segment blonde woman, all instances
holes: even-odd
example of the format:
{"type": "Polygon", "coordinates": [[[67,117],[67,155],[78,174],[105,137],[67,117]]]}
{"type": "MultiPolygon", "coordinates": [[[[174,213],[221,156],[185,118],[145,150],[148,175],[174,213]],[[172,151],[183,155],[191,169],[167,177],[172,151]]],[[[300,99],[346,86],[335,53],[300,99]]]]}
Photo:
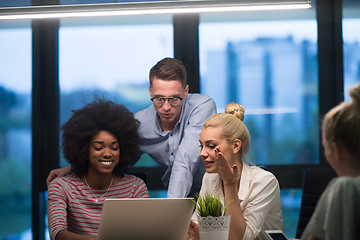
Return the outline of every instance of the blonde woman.
{"type": "MultiPolygon", "coordinates": [[[[250,144],[250,136],[247,128],[243,122],[245,112],[245,108],[239,104],[231,103],[226,108],[225,113],[216,114],[205,121],[200,137],[200,141],[201,151],[200,155],[206,168],[206,172],[204,176],[200,196],[204,195],[207,192],[218,194],[222,197],[223,203],[228,204],[225,214],[231,216],[229,236],[229,240],[250,239],[267,239],[264,230],[276,229],[284,231],[283,217],[282,216],[279,185],[277,180],[273,174],[258,167],[249,165],[245,160],[250,144]]],[[[197,221],[192,221],[189,230],[188,239],[199,239],[197,221]]]]}
{"type": "Polygon", "coordinates": [[[349,92],[352,101],[344,102],[333,108],[325,115],[322,127],[322,143],[324,148],[326,159],[336,172],[338,177],[331,181],[320,198],[314,213],[307,226],[301,238],[302,239],[329,239],[356,240],[360,239],[360,207],[359,203],[360,199],[360,83],[353,88],[349,92]]]}

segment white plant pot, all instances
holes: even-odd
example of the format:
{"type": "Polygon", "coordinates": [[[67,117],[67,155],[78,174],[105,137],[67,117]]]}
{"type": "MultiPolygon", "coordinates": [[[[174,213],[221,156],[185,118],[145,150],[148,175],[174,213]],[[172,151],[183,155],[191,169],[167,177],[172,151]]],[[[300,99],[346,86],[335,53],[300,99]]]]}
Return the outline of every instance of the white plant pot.
{"type": "Polygon", "coordinates": [[[230,223],[230,216],[225,216],[215,217],[209,216],[207,217],[200,217],[198,218],[199,224],[199,232],[200,240],[228,240],[230,223]]]}

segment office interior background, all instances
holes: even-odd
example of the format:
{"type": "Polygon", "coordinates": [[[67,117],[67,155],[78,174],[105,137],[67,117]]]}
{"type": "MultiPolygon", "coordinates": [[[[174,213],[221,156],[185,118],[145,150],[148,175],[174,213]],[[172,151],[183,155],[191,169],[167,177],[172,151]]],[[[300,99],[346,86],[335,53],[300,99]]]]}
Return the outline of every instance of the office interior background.
{"type": "MultiPolygon", "coordinates": [[[[346,91],[360,80],[360,0],[313,0],[311,10],[263,11],[227,13],[201,13],[197,14],[129,16],[59,19],[45,20],[14,20],[0,21],[0,201],[0,239],[48,239],[46,224],[46,178],[50,170],[67,164],[61,155],[59,127],[70,117],[72,109],[77,109],[98,97],[122,103],[134,113],[150,105],[148,90],[148,73],[151,67],[164,57],[175,57],[183,61],[188,70],[189,91],[207,94],[215,100],[218,112],[223,112],[226,105],[231,102],[240,103],[246,107],[245,122],[253,139],[248,159],[254,163],[274,173],[280,182],[282,206],[287,237],[294,237],[299,214],[303,170],[307,168],[324,168],[328,167],[322,151],[320,126],[322,117],[330,108],[349,97],[346,91]]],[[[159,182],[163,169],[147,156],[143,156],[132,171],[147,172],[147,179],[151,197],[166,197],[166,191],[159,182]]],[[[19,4],[32,5],[30,1],[0,1],[0,7],[19,4]]],[[[60,4],[79,3],[62,0],[60,4]]]]}

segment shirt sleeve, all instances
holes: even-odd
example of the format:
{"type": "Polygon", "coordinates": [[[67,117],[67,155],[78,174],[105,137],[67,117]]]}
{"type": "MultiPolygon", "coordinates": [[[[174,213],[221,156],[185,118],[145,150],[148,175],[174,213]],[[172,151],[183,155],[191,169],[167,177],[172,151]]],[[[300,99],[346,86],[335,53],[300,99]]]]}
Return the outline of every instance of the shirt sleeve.
{"type": "Polygon", "coordinates": [[[52,240],[54,240],[59,231],[67,229],[67,200],[66,193],[63,187],[55,180],[50,183],[48,191],[48,224],[50,236],[52,240]]]}
{"type": "MultiPolygon", "coordinates": [[[[198,106],[193,110],[190,116],[187,124],[184,130],[183,136],[177,151],[174,162],[172,167],[167,196],[170,198],[185,197],[189,195],[193,182],[194,175],[198,172],[199,165],[202,164],[200,156],[199,138],[202,126],[206,119],[216,113],[216,109],[215,104],[211,98],[198,106]]],[[[201,184],[201,180],[200,178],[199,184],[201,184]]]]}
{"type": "MultiPolygon", "coordinates": [[[[265,221],[270,221],[269,217],[269,213],[273,207],[277,207],[281,208],[281,204],[276,204],[280,202],[280,188],[277,180],[272,174],[268,173],[268,174],[261,177],[261,180],[253,182],[251,187],[249,190],[250,197],[244,200],[244,204],[241,205],[243,213],[246,223],[246,229],[244,234],[243,239],[255,239],[260,233],[263,228],[265,221]]],[[[284,230],[283,228],[278,230],[284,230]]]]}

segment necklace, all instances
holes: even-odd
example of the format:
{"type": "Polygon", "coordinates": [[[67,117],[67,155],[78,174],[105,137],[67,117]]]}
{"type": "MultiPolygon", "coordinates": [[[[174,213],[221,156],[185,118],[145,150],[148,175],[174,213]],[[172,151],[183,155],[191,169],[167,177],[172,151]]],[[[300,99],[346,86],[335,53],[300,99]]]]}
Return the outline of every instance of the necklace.
{"type": "MultiPolygon", "coordinates": [[[[108,188],[105,193],[101,196],[99,198],[101,198],[105,196],[108,192],[111,187],[111,186],[113,182],[113,178],[112,176],[110,184],[108,188]]],[[[85,184],[86,182],[87,187],[91,190],[91,188],[88,183],[86,178],[84,175],[85,184]]],[[[93,194],[90,190],[90,192],[95,199],[95,202],[98,202],[98,198],[93,194]]]]}

